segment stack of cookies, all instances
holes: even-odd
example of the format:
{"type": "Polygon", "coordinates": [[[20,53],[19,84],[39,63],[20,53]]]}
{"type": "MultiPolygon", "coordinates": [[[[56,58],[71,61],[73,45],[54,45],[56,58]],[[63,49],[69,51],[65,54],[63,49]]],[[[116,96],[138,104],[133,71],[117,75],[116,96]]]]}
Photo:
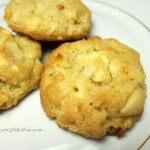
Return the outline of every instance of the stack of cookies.
{"type": "Polygon", "coordinates": [[[91,28],[91,11],[79,0],[11,0],[6,7],[4,18],[12,30],[18,34],[14,35],[0,27],[0,98],[0,109],[6,109],[17,104],[18,101],[33,89],[37,88],[40,82],[40,94],[42,106],[47,116],[51,118],[55,118],[59,126],[67,129],[73,132],[78,133],[86,137],[95,138],[100,138],[107,134],[114,134],[120,136],[124,134],[127,129],[131,128],[134,124],[141,116],[143,111],[146,94],[145,75],[140,60],[140,56],[138,52],[127,46],[112,38],[104,39],[98,36],[93,36],[88,38],[91,28]],[[50,53],[44,62],[44,71],[42,67],[40,60],[42,53],[41,47],[39,41],[63,41],[64,43],[50,53]],[[71,40],[76,40],[72,42],[66,42],[71,40]]]}

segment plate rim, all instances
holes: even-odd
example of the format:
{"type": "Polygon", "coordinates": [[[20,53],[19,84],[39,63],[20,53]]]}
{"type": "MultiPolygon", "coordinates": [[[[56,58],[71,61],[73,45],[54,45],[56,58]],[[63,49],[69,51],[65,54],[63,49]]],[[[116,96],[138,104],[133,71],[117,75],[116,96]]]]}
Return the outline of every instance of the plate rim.
{"type": "Polygon", "coordinates": [[[90,1],[94,2],[99,3],[106,6],[111,8],[116,9],[121,12],[125,14],[131,18],[135,20],[144,27],[145,27],[145,30],[146,28],[148,32],[150,32],[150,28],[144,23],[139,19],[132,14],[121,8],[112,4],[110,4],[106,2],[99,0],[82,0],[84,3],[84,1],[88,1],[92,2],[90,1]]]}

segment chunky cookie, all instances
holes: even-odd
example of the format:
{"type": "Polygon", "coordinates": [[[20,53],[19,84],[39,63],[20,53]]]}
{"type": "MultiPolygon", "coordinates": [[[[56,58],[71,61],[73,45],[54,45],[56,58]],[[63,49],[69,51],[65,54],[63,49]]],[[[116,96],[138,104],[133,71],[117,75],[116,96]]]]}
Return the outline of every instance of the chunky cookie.
{"type": "Polygon", "coordinates": [[[55,118],[59,126],[91,138],[100,138],[107,134],[116,134],[120,137],[129,127],[130,129],[140,117],[143,111],[146,92],[145,77],[140,61],[140,55],[132,49],[114,39],[102,39],[99,37],[91,37],[90,39],[64,44],[59,47],[49,55],[44,64],[44,73],[43,71],[40,87],[41,103],[46,114],[51,118],[55,118]]]}
{"type": "Polygon", "coordinates": [[[0,27],[0,109],[5,109],[9,108],[14,105],[16,105],[19,100],[32,90],[38,88],[40,80],[40,76],[42,72],[42,65],[39,59],[40,57],[41,59],[41,48],[40,44],[35,41],[23,36],[16,35],[14,36],[8,31],[0,27]]]}
{"type": "Polygon", "coordinates": [[[37,40],[53,41],[57,41],[61,40],[62,41],[66,40],[79,39],[88,35],[90,30],[90,22],[91,14],[87,7],[78,0],[11,0],[6,7],[4,17],[9,26],[11,27],[13,31],[25,34],[37,40]]]}

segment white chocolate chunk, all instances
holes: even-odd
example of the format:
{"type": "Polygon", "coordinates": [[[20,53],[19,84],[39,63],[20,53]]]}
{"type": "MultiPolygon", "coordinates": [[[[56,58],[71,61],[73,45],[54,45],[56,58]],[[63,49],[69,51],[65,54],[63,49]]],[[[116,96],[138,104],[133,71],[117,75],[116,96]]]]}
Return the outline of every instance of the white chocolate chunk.
{"type": "Polygon", "coordinates": [[[146,92],[142,91],[142,89],[138,87],[138,88],[135,89],[132,94],[129,98],[126,104],[121,110],[120,112],[121,116],[126,116],[135,115],[139,113],[143,110],[145,98],[145,93],[146,92]]]}
{"type": "Polygon", "coordinates": [[[91,77],[94,82],[103,82],[105,79],[105,74],[104,70],[100,69],[100,70],[94,72],[91,77]]]}
{"type": "Polygon", "coordinates": [[[104,56],[99,52],[94,52],[94,53],[87,55],[80,55],[77,57],[77,61],[83,62],[87,65],[87,69],[85,69],[82,73],[83,76],[91,78],[93,81],[98,83],[110,81],[111,79],[109,68],[109,63],[108,58],[104,56]]]}
{"type": "Polygon", "coordinates": [[[95,68],[93,67],[89,67],[89,68],[84,71],[83,71],[82,75],[86,77],[90,77],[95,70],[95,68]]]}

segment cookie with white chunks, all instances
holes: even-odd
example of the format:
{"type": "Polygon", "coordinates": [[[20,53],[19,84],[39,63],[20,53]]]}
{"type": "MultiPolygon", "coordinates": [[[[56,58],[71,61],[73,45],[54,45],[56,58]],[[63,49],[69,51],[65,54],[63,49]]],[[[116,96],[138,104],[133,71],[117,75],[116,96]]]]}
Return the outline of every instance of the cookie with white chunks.
{"type": "Polygon", "coordinates": [[[80,134],[86,137],[95,138],[100,138],[108,134],[114,134],[120,136],[124,134],[126,130],[132,127],[136,121],[140,118],[143,111],[146,93],[145,76],[140,61],[140,57],[139,53],[125,45],[114,39],[102,39],[99,37],[92,37],[87,40],[82,40],[75,42],[63,44],[51,53],[46,60],[44,64],[44,70],[41,81],[40,86],[41,104],[47,116],[51,118],[55,118],[59,126],[80,134]]]}
{"type": "Polygon", "coordinates": [[[50,41],[62,41],[69,40],[80,39],[88,35],[90,31],[91,23],[90,24],[91,18],[91,13],[89,9],[79,0],[11,0],[8,4],[5,9],[5,13],[4,17],[9,26],[13,31],[27,35],[37,40],[50,41]]]}
{"type": "Polygon", "coordinates": [[[27,94],[32,90],[38,88],[40,80],[40,77],[43,69],[42,64],[39,59],[40,59],[42,54],[41,49],[41,45],[37,42],[26,37],[17,35],[13,35],[8,31],[3,28],[0,27],[0,109],[7,109],[17,104],[18,101],[20,100],[27,94]]]}

